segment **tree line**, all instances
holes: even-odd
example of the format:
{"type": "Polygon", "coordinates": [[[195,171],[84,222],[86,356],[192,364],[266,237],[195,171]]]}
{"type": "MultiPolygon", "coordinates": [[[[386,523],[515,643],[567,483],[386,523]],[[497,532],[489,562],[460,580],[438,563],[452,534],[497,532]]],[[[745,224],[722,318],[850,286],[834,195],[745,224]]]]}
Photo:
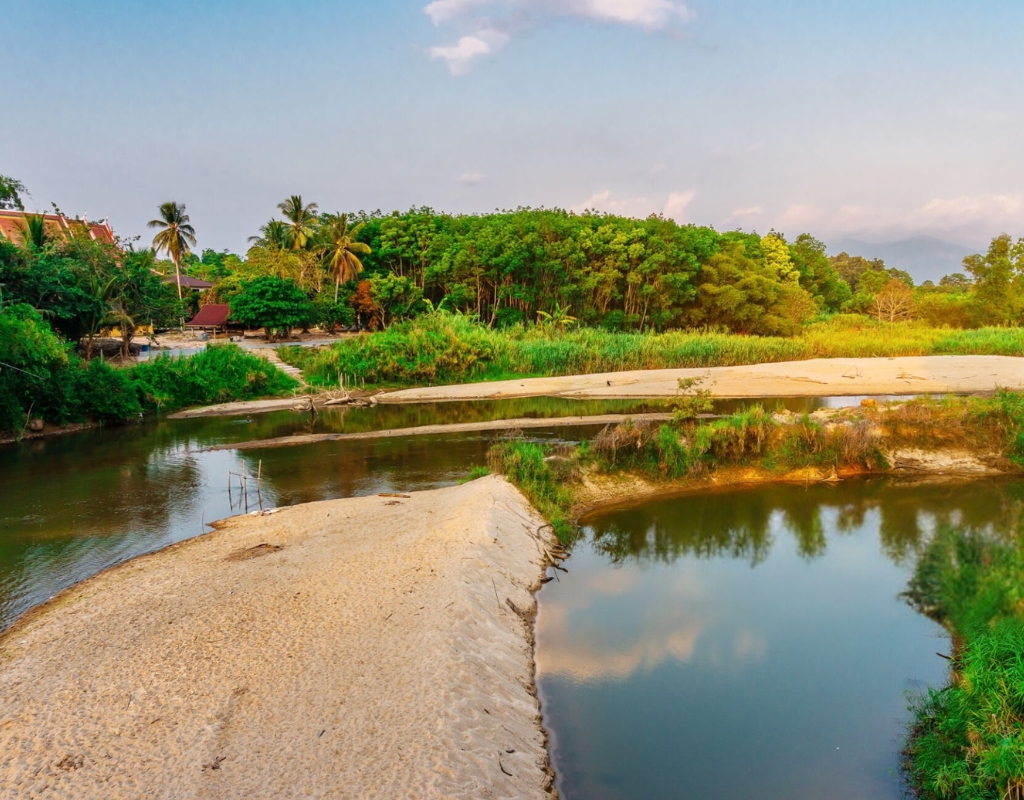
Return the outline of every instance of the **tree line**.
{"type": "MultiPolygon", "coordinates": [[[[836,313],[862,313],[890,323],[913,318],[956,327],[1019,324],[1024,316],[1024,242],[997,236],[986,253],[965,258],[964,271],[917,287],[910,275],[883,262],[845,253],[829,256],[824,244],[806,232],[791,240],[774,230],[764,235],[681,224],[659,216],[639,219],[603,214],[527,208],[476,215],[451,215],[424,207],[402,212],[326,213],[296,194],[278,204],[277,215],[261,226],[244,254],[194,249],[198,238],[183,204],[166,202],[149,226],[158,229],[150,247],[107,247],[95,242],[70,239],[46,241],[44,226],[28,222],[22,243],[0,246],[0,281],[6,302],[25,302],[42,312],[57,330],[72,341],[89,341],[106,325],[152,322],[166,327],[195,312],[197,302],[228,302],[236,321],[274,333],[318,324],[328,329],[357,324],[373,330],[439,308],[470,315],[496,328],[542,320],[622,331],[712,328],[745,334],[794,335],[807,321],[836,313]],[[160,279],[174,272],[212,281],[214,288],[200,296],[169,290],[160,279]]],[[[12,178],[1,179],[0,205],[19,208],[24,187],[12,178]]]]}

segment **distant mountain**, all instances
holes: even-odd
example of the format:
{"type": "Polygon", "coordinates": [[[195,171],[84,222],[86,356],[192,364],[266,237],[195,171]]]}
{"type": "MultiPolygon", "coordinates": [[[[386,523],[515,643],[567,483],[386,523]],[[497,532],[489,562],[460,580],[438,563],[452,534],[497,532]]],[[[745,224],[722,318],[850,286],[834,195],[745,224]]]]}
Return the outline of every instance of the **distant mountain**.
{"type": "Polygon", "coordinates": [[[933,237],[921,235],[906,239],[881,243],[874,243],[853,239],[845,239],[827,242],[829,253],[834,255],[844,251],[851,255],[857,255],[871,259],[878,258],[883,260],[887,266],[904,270],[910,274],[918,284],[930,279],[937,283],[945,275],[963,271],[962,260],[966,256],[980,251],[976,248],[949,242],[933,237]]]}

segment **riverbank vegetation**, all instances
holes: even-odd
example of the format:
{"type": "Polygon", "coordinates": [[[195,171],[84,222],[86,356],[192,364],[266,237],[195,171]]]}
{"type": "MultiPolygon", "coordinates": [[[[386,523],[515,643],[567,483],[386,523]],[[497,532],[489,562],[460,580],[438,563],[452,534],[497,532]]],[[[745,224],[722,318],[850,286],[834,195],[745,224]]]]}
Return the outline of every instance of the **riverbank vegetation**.
{"type": "MultiPolygon", "coordinates": [[[[667,367],[705,367],[820,357],[1024,353],[1024,337],[1017,326],[1024,318],[1024,244],[1000,235],[985,253],[964,259],[964,272],[918,286],[899,266],[844,253],[831,256],[811,234],[724,232],[654,216],[643,220],[598,213],[526,208],[480,215],[450,215],[422,207],[405,212],[327,213],[295,194],[277,205],[278,215],[261,226],[244,255],[194,249],[199,237],[182,203],[161,204],[151,247],[95,240],[81,222],[57,230],[39,215],[25,215],[21,229],[0,242],[0,309],[26,304],[86,361],[100,332],[117,328],[124,360],[132,356],[132,339],[138,330],[177,326],[205,303],[229,304],[236,323],[264,328],[269,339],[318,324],[325,331],[357,327],[375,333],[339,342],[320,352],[287,351],[281,356],[305,371],[313,385],[328,388],[341,382],[388,386],[667,367]],[[183,291],[181,281],[197,277],[214,285],[204,292],[183,291]]],[[[24,186],[5,178],[12,207],[24,186]]]]}
{"type": "Polygon", "coordinates": [[[547,324],[494,329],[466,315],[435,311],[373,335],[346,339],[325,348],[282,348],[281,359],[302,369],[308,381],[322,387],[336,386],[342,375],[376,386],[402,386],[595,373],[642,369],[717,367],[819,358],[948,355],[1024,355],[1024,328],[985,328],[970,330],[936,328],[912,321],[888,325],[857,315],[843,315],[806,326],[794,337],[747,336],[711,330],[639,333],[611,332],[596,328],[566,329],[547,324]]]}
{"type": "Polygon", "coordinates": [[[1001,539],[990,531],[940,530],[921,555],[907,595],[915,606],[944,625],[951,633],[953,644],[950,683],[942,689],[932,689],[913,703],[915,719],[905,752],[907,773],[918,795],[926,800],[1009,798],[1024,796],[1024,622],[1021,595],[1024,578],[1024,529],[1018,519],[1016,535],[1001,539]]]}
{"type": "Polygon", "coordinates": [[[760,406],[710,420],[701,417],[711,402],[701,393],[679,398],[674,420],[664,423],[630,422],[608,427],[590,441],[571,447],[550,447],[516,438],[496,442],[490,453],[490,469],[506,474],[551,520],[562,537],[569,534],[574,511],[587,496],[587,481],[609,476],[638,477],[650,483],[672,483],[681,488],[687,480],[699,485],[726,468],[742,468],[776,478],[797,472],[810,479],[811,470],[818,480],[844,472],[854,474],[884,473],[894,469],[893,455],[907,450],[919,453],[952,451],[973,457],[977,465],[1005,471],[1024,471],[1024,395],[1005,391],[993,397],[918,399],[874,407],[822,410],[813,414],[773,413],[760,406]]]}
{"type": "Polygon", "coordinates": [[[5,308],[0,314],[0,431],[21,431],[29,418],[59,425],[90,421],[98,424],[121,423],[137,419],[143,414],[205,404],[290,394],[299,384],[265,360],[231,345],[211,346],[193,357],[161,357],[126,368],[115,367],[102,359],[82,360],[46,323],[39,312],[24,304],[5,308]]]}

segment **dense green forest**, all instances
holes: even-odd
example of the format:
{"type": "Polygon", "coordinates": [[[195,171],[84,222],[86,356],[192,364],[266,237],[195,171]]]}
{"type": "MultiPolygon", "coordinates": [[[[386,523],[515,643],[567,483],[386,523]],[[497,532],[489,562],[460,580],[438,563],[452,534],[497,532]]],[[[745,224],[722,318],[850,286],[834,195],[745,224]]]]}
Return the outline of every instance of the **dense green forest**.
{"type": "MultiPolygon", "coordinates": [[[[97,336],[114,329],[120,332],[122,357],[130,359],[132,338],[140,327],[175,328],[207,302],[228,303],[234,319],[250,328],[264,328],[269,339],[299,328],[393,330],[395,335],[338,348],[304,364],[316,382],[329,383],[342,373],[385,382],[523,374],[655,365],[711,364],[814,355],[852,355],[839,339],[867,355],[888,351],[882,340],[900,341],[900,353],[967,352],[1020,352],[1019,337],[989,330],[965,338],[923,329],[1016,326],[1024,319],[1024,243],[1004,235],[994,239],[987,253],[965,258],[963,272],[919,286],[897,266],[844,253],[830,256],[822,243],[805,232],[790,240],[780,233],[722,232],[654,216],[644,219],[530,208],[476,215],[449,215],[421,207],[404,213],[322,213],[316,204],[291,195],[251,239],[244,255],[206,249],[196,254],[197,234],[182,203],[165,202],[149,226],[157,231],[149,247],[132,238],[113,245],[74,235],[55,235],[40,215],[26,215],[19,235],[0,240],[0,316],[7,321],[0,347],[0,427],[13,427],[34,408],[52,422],[86,418],[128,419],[138,411],[130,402],[117,414],[42,391],[59,363],[84,371],[97,336]],[[174,275],[206,279],[215,285],[202,293],[181,290],[174,275]],[[887,325],[888,335],[849,336],[864,325],[887,325]],[[721,338],[726,334],[774,338],[761,344],[721,338]],[[403,340],[423,342],[406,358],[403,340]]],[[[0,175],[0,208],[22,209],[23,185],[0,175]]],[[[184,398],[142,396],[138,408],[183,404],[184,398]]],[[[251,386],[287,390],[270,375],[251,386]]]]}
{"type": "Polygon", "coordinates": [[[267,222],[244,257],[208,250],[188,258],[188,272],[218,283],[210,297],[229,302],[255,277],[272,276],[296,282],[311,299],[310,320],[322,324],[361,322],[373,330],[439,307],[470,314],[491,327],[546,321],[628,331],[708,327],[746,334],[793,336],[807,321],[834,313],[861,313],[889,322],[912,319],[956,327],[1019,324],[1024,313],[1024,246],[1004,235],[994,240],[988,253],[965,260],[965,272],[916,287],[906,271],[845,253],[830,257],[822,243],[806,233],[789,241],[780,233],[721,232],[657,217],[642,220],[601,214],[576,214],[559,210],[525,209],[481,215],[448,215],[423,208],[401,213],[321,214],[295,196],[281,206],[286,219],[267,222]]]}

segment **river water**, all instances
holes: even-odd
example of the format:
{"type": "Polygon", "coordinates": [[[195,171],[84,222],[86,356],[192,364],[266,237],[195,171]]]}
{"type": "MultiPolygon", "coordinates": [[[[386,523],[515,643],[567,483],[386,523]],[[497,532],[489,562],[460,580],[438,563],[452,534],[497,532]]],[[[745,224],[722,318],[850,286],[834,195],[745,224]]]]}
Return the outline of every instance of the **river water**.
{"type": "Polygon", "coordinates": [[[773,485],[647,501],[637,507],[608,510],[585,520],[584,536],[567,563],[570,572],[541,589],[536,629],[538,682],[562,798],[638,798],[861,800],[905,797],[898,756],[907,720],[907,696],[945,683],[949,641],[939,626],[914,612],[901,598],[923,541],[940,525],[997,530],[1010,523],[1024,498],[1022,481],[1002,481],[914,485],[888,480],[861,480],[830,486],[773,485]]]}
{"type": "MultiPolygon", "coordinates": [[[[944,683],[946,639],[936,625],[914,613],[900,598],[923,540],[939,524],[998,529],[1024,499],[1024,482],[992,481],[926,486],[876,480],[808,487],[776,486],[709,492],[609,510],[587,519],[565,574],[539,592],[537,675],[561,793],[565,798],[899,798],[898,744],[907,718],[905,693],[944,683]]],[[[485,462],[493,433],[330,442],[268,450],[210,452],[204,447],[306,432],[344,432],[487,419],[662,410],[656,403],[533,400],[335,410],[315,417],[287,412],[240,418],[156,421],[0,447],[0,631],[30,607],[110,565],[209,530],[208,522],[250,510],[388,491],[411,491],[453,485],[485,462]],[[248,475],[247,501],[230,473],[248,475]]],[[[530,430],[531,438],[577,440],[595,433],[594,427],[530,430]]],[[[798,412],[857,400],[788,400],[783,405],[798,412]]]]}

